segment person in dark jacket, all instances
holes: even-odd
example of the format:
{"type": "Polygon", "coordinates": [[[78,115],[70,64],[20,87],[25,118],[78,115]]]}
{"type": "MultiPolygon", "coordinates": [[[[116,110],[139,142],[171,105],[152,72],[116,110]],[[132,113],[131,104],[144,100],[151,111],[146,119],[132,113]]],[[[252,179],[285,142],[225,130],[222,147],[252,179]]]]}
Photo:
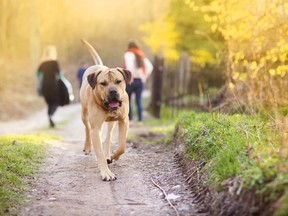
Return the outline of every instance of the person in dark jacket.
{"type": "Polygon", "coordinates": [[[82,61],[79,68],[78,67],[77,74],[77,78],[79,82],[79,88],[81,88],[82,82],[83,77],[84,73],[88,67],[88,63],[87,63],[84,61],[82,61]]]}
{"type": "Polygon", "coordinates": [[[45,48],[43,54],[42,58],[42,62],[39,67],[37,71],[38,85],[38,94],[43,96],[47,105],[48,105],[48,115],[50,126],[51,127],[55,127],[55,124],[52,119],[52,115],[54,114],[57,109],[59,105],[59,83],[58,81],[61,77],[61,73],[59,65],[57,59],[57,51],[55,46],[50,45],[45,48]]]}

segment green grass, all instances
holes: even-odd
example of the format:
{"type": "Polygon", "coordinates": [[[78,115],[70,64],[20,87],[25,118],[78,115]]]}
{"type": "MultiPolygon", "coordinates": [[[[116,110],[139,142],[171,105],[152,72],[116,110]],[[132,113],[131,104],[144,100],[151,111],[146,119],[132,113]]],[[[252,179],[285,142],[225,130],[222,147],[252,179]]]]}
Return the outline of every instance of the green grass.
{"type": "Polygon", "coordinates": [[[143,127],[147,128],[141,133],[136,134],[138,135],[131,135],[127,139],[131,141],[135,140],[139,141],[141,143],[152,144],[150,145],[165,143],[169,143],[172,141],[175,127],[175,122],[168,120],[154,119],[156,118],[148,117],[150,118],[145,118],[143,122],[144,123],[143,127]]]}
{"type": "Polygon", "coordinates": [[[172,142],[174,131],[174,124],[165,124],[167,125],[162,125],[150,127],[149,128],[146,133],[141,136],[141,134],[136,137],[130,138],[130,140],[137,139],[139,142],[153,145],[158,144],[167,144],[172,142]]]}
{"type": "Polygon", "coordinates": [[[15,208],[22,203],[29,179],[33,176],[40,166],[43,159],[45,155],[46,147],[45,140],[50,139],[57,139],[49,135],[41,134],[35,135],[6,135],[0,136],[0,215],[2,215],[9,209],[15,208]]]}
{"type": "Polygon", "coordinates": [[[141,142],[144,142],[150,144],[170,143],[172,141],[174,132],[175,130],[176,120],[180,113],[186,113],[189,111],[185,110],[177,111],[173,110],[173,108],[162,105],[161,108],[161,118],[155,118],[149,115],[148,116],[144,118],[143,122],[145,127],[149,127],[150,128],[146,131],[158,136],[154,139],[141,139],[141,142]],[[172,115],[174,111],[175,115],[172,115]]]}
{"type": "Polygon", "coordinates": [[[288,194],[287,196],[288,184],[288,173],[287,169],[288,165],[287,148],[281,140],[283,134],[270,122],[266,119],[255,116],[242,115],[238,114],[232,115],[190,112],[185,114],[179,118],[178,123],[179,130],[177,136],[180,139],[186,144],[186,156],[196,160],[205,162],[205,166],[203,170],[208,173],[207,184],[212,185],[221,191],[221,184],[225,179],[237,177],[241,179],[241,183],[244,188],[255,189],[260,194],[269,194],[269,199],[274,200],[284,193],[283,204],[287,206],[288,194]],[[282,148],[281,155],[279,152],[282,148]]]}

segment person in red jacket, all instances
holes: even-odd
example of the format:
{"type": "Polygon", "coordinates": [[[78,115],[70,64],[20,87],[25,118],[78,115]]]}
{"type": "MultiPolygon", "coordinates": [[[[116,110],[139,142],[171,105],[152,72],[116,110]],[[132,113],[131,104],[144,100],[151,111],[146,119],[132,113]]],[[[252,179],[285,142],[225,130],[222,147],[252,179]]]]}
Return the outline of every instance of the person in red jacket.
{"type": "Polygon", "coordinates": [[[136,101],[138,117],[138,124],[142,125],[142,110],[143,112],[142,103],[142,94],[144,87],[144,85],[149,75],[152,73],[153,67],[152,63],[148,59],[140,48],[137,42],[133,41],[132,41],[128,43],[128,48],[124,54],[124,68],[128,69],[132,74],[132,80],[131,84],[126,85],[126,92],[128,93],[129,99],[129,120],[132,121],[133,119],[133,113],[131,101],[131,97],[134,92],[136,101]]]}

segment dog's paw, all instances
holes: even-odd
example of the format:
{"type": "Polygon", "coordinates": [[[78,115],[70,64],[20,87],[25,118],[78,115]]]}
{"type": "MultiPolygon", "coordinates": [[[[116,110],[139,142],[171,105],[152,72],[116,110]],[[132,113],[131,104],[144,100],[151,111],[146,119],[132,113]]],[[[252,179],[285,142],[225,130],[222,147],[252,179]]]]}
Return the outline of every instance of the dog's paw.
{"type": "Polygon", "coordinates": [[[87,155],[91,155],[91,151],[83,149],[84,154],[87,155]]]}
{"type": "Polygon", "coordinates": [[[107,164],[111,164],[113,161],[112,157],[111,159],[106,159],[107,163],[107,164]]]}
{"type": "Polygon", "coordinates": [[[117,179],[116,175],[111,172],[104,173],[102,172],[101,174],[103,182],[104,181],[113,181],[117,179]]]}

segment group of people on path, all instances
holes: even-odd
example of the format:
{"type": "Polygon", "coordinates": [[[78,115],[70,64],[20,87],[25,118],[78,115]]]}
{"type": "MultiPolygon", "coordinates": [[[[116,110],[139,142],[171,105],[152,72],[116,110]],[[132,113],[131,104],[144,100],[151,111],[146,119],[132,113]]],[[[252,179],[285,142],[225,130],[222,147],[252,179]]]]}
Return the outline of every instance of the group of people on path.
{"type": "MultiPolygon", "coordinates": [[[[131,84],[126,84],[126,91],[129,97],[129,119],[132,124],[133,122],[133,116],[132,95],[135,94],[135,98],[136,102],[138,118],[137,124],[142,126],[143,115],[142,98],[142,94],[144,87],[145,82],[152,72],[153,66],[149,59],[145,55],[136,41],[130,41],[128,45],[127,49],[124,54],[124,59],[122,67],[128,70],[132,73],[132,80],[131,84]]],[[[52,117],[61,103],[60,102],[61,98],[59,96],[60,87],[58,82],[63,76],[59,64],[57,57],[57,51],[55,46],[50,45],[45,48],[43,52],[41,64],[39,66],[37,71],[38,87],[37,85],[38,95],[43,96],[48,108],[48,115],[49,123],[50,127],[56,127],[52,117]]],[[[79,83],[79,87],[81,87],[83,74],[88,67],[88,65],[86,62],[82,62],[77,72],[77,76],[79,83]]]]}

